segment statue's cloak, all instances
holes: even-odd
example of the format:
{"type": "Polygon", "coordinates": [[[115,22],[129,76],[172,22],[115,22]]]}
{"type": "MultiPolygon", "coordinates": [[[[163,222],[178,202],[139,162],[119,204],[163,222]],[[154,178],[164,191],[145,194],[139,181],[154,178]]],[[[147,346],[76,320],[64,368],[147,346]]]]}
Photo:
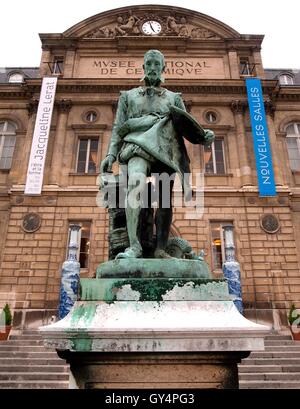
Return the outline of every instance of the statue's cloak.
{"type": "Polygon", "coordinates": [[[180,93],[175,93],[163,88],[149,87],[139,87],[131,90],[122,92],[119,101],[110,144],[108,154],[114,155],[122,163],[119,155],[123,148],[130,143],[138,146],[158,161],[166,165],[179,174],[186,195],[190,189],[187,183],[188,179],[184,174],[190,174],[190,163],[184,141],[184,129],[186,127],[188,135],[187,139],[193,143],[205,143],[205,132],[201,126],[187,113],[182,99],[180,93]],[[193,130],[196,134],[193,138],[193,130]]]}

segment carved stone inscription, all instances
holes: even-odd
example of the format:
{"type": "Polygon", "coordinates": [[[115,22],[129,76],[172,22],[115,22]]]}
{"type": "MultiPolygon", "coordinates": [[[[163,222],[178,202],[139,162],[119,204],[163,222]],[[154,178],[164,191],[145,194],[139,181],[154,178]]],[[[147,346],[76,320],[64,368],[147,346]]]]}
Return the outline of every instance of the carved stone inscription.
{"type": "MultiPolygon", "coordinates": [[[[143,70],[142,68],[143,62],[142,58],[133,59],[135,58],[99,58],[83,57],[80,61],[77,73],[78,77],[93,78],[135,78],[140,79],[143,75],[143,70]]],[[[170,59],[166,58],[165,78],[183,78],[187,79],[206,78],[225,78],[223,59],[221,58],[178,58],[170,59]]]]}

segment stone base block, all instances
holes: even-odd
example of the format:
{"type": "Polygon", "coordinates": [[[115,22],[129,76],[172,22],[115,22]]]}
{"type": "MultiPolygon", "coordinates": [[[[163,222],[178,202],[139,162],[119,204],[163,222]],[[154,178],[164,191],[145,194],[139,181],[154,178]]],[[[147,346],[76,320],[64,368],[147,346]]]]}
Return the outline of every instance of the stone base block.
{"type": "Polygon", "coordinates": [[[248,356],[250,352],[213,352],[183,353],[100,353],[93,352],[89,353],[76,353],[68,351],[58,351],[58,355],[69,363],[71,371],[70,388],[91,389],[165,389],[187,389],[191,388],[204,389],[238,389],[238,373],[237,364],[244,358],[248,356]]]}

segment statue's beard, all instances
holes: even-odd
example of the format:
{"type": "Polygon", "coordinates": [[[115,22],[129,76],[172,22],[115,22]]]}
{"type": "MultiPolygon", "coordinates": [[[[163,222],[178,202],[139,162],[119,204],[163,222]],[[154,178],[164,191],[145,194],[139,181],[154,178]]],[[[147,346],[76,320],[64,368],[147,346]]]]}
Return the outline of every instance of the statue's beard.
{"type": "Polygon", "coordinates": [[[144,81],[147,86],[159,86],[162,81],[163,83],[163,80],[160,75],[156,76],[148,76],[146,73],[143,78],[144,81]]]}

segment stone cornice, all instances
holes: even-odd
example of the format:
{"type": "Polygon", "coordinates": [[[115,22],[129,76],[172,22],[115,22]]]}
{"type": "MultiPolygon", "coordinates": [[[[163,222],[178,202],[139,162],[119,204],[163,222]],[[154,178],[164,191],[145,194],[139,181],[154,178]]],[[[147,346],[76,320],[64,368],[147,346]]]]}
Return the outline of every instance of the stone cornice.
{"type": "Polygon", "coordinates": [[[107,124],[74,124],[70,126],[69,125],[68,129],[72,129],[80,131],[81,130],[105,130],[109,127],[108,126],[107,124]]]}
{"type": "MultiPolygon", "coordinates": [[[[203,79],[201,80],[168,80],[166,86],[169,90],[186,93],[209,94],[239,94],[246,95],[246,89],[244,80],[220,79],[213,80],[209,79],[203,79]]],[[[92,79],[76,79],[72,78],[68,79],[60,78],[57,87],[57,92],[64,93],[62,92],[78,93],[82,92],[109,93],[118,93],[122,90],[128,90],[139,85],[136,80],[112,79],[114,80],[92,79]]],[[[40,92],[41,84],[41,79],[26,80],[19,92],[23,91],[22,96],[29,95],[40,92]]],[[[277,82],[276,80],[263,80],[262,82],[263,92],[268,95],[273,95],[277,92],[276,88],[277,82]]],[[[0,85],[0,95],[2,95],[2,90],[0,85]]]]}
{"type": "MultiPolygon", "coordinates": [[[[173,91],[180,92],[184,94],[209,94],[236,95],[247,96],[244,80],[221,79],[213,80],[209,79],[195,80],[173,80],[171,79],[166,82],[166,88],[173,91]]],[[[126,79],[116,79],[112,80],[94,79],[59,78],[57,88],[57,92],[62,93],[91,93],[110,94],[114,93],[118,95],[121,90],[127,90],[140,85],[136,80],[126,79]]],[[[36,99],[41,89],[41,79],[27,79],[23,84],[17,85],[0,84],[0,98],[4,99],[24,99],[28,101],[33,98],[36,99]]],[[[273,102],[278,101],[300,101],[300,86],[282,87],[278,88],[278,80],[262,80],[263,93],[270,98],[273,102]]]]}

